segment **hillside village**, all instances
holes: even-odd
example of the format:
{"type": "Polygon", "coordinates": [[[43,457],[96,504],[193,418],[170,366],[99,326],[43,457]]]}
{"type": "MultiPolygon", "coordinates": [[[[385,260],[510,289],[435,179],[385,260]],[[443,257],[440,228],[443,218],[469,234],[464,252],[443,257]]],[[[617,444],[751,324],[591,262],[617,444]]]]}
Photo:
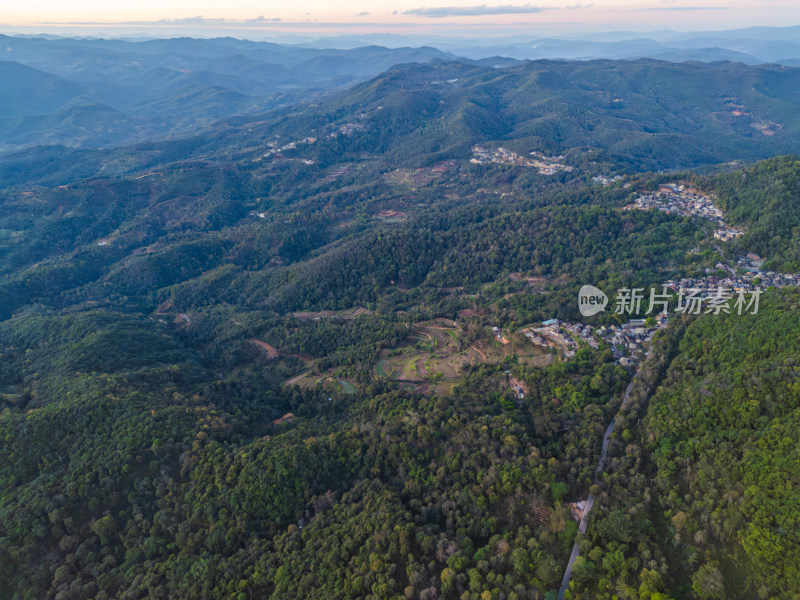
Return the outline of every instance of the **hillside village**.
{"type": "Polygon", "coordinates": [[[552,175],[559,171],[571,172],[574,168],[563,163],[564,156],[549,157],[540,152],[531,152],[533,159],[527,158],[501,147],[493,150],[481,146],[477,145],[472,147],[473,157],[470,161],[474,164],[504,164],[536,168],[541,175],[552,175]]]}
{"type": "MultiPolygon", "coordinates": [[[[265,159],[279,160],[284,159],[283,153],[288,151],[297,149],[299,146],[308,145],[312,145],[317,142],[317,138],[308,136],[299,140],[292,141],[282,145],[278,142],[277,138],[273,141],[267,142],[268,150],[261,155],[253,159],[253,162],[260,162],[265,159]]],[[[305,164],[314,164],[314,161],[307,159],[299,159],[305,164]]]]}
{"type": "Polygon", "coordinates": [[[638,364],[648,342],[656,330],[666,326],[668,319],[665,314],[659,313],[650,324],[644,319],[633,319],[620,326],[615,325],[595,327],[587,324],[566,322],[555,319],[546,320],[539,326],[528,326],[519,331],[535,345],[558,350],[568,357],[574,356],[581,342],[597,350],[603,344],[608,344],[614,353],[617,362],[623,366],[632,366],[638,364]]]}
{"type": "Polygon", "coordinates": [[[713,236],[720,241],[727,241],[743,234],[741,229],[730,226],[725,222],[723,213],[714,203],[712,197],[680,184],[670,183],[661,185],[656,192],[641,195],[635,199],[634,203],[625,207],[626,210],[648,210],[657,209],[669,214],[677,214],[682,216],[699,217],[709,220],[717,226],[713,236]]]}
{"type": "MultiPolygon", "coordinates": [[[[600,183],[604,187],[606,187],[624,179],[624,177],[620,175],[608,176],[597,175],[592,177],[592,181],[596,183],[600,183]]],[[[625,184],[628,186],[631,184],[625,184]]]]}
{"type": "Polygon", "coordinates": [[[672,290],[696,288],[701,290],[700,295],[704,298],[714,294],[718,288],[730,289],[736,292],[765,290],[770,287],[777,287],[794,286],[800,284],[800,274],[786,274],[762,270],[763,260],[757,255],[750,253],[744,257],[739,258],[735,269],[721,263],[716,263],[717,273],[724,271],[728,273],[727,275],[714,274],[707,268],[707,276],[700,278],[685,278],[667,281],[664,285],[672,290]]]}
{"type": "MultiPolygon", "coordinates": [[[[741,296],[745,303],[744,312],[752,312],[758,308],[758,294],[770,287],[800,286],[800,274],[785,274],[762,270],[763,261],[757,254],[749,253],[738,259],[736,269],[718,262],[716,273],[707,268],[707,276],[700,278],[684,278],[666,281],[660,286],[663,292],[673,295],[683,294],[683,298],[696,300],[697,304],[693,306],[684,306],[686,312],[693,313],[695,308],[700,312],[715,311],[720,300],[726,300],[724,312],[737,311],[735,301],[741,296]],[[719,275],[723,270],[728,275],[719,275]]],[[[632,319],[626,324],[595,327],[589,324],[568,322],[550,318],[537,326],[531,325],[519,331],[535,345],[556,350],[568,357],[574,356],[581,341],[596,349],[603,343],[610,345],[619,364],[626,366],[636,365],[641,359],[646,345],[656,330],[665,327],[668,322],[668,314],[659,311],[652,319],[632,319]]],[[[504,340],[499,329],[494,328],[495,339],[504,340]]],[[[649,301],[649,290],[645,290],[642,306],[649,301]]]]}

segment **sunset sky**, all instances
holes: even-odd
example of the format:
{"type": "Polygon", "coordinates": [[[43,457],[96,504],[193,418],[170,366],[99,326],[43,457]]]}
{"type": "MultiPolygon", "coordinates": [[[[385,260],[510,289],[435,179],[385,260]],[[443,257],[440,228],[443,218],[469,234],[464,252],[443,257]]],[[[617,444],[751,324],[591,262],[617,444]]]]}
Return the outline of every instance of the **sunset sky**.
{"type": "Polygon", "coordinates": [[[545,0],[533,3],[496,2],[460,3],[456,0],[356,0],[332,2],[319,0],[305,0],[293,3],[246,0],[142,0],[109,2],[105,0],[28,0],[15,3],[5,2],[0,11],[0,26],[71,31],[99,29],[110,31],[115,28],[154,32],[183,31],[187,33],[225,32],[229,35],[262,33],[361,33],[392,32],[455,35],[480,31],[489,35],[551,28],[561,32],[620,29],[652,30],[669,28],[683,31],[728,29],[756,25],[800,25],[800,2],[796,0],[658,0],[651,2],[632,0],[579,0],[559,4],[545,0]]]}

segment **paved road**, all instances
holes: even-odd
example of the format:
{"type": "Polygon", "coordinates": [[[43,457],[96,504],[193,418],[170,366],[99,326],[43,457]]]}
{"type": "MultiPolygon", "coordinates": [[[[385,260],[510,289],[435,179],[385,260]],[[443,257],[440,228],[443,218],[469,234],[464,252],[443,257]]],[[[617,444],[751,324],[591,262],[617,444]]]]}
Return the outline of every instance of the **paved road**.
{"type": "MultiPolygon", "coordinates": [[[[563,600],[570,581],[573,566],[580,553],[577,540],[574,545],[567,565],[558,596],[558,600],[563,600]]],[[[597,465],[595,480],[603,470],[607,454],[610,441],[610,437],[614,430],[616,420],[612,420],[606,429],[602,444],[600,457],[597,465]]],[[[581,518],[579,526],[579,535],[585,534],[589,514],[594,504],[594,496],[590,493],[587,499],[581,518]]],[[[629,404],[630,393],[636,378],[639,374],[639,369],[627,386],[618,414],[629,404]]],[[[652,350],[652,340],[651,342],[651,352],[652,350]]]]}

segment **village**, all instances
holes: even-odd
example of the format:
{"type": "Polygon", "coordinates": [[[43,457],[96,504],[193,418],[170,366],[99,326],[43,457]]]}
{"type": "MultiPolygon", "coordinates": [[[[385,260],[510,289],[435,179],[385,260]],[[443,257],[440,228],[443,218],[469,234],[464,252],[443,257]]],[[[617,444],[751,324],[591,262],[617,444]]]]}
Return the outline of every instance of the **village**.
{"type": "MultiPolygon", "coordinates": [[[[296,149],[302,145],[312,145],[316,143],[317,139],[309,136],[300,140],[292,141],[280,146],[277,140],[268,142],[269,150],[253,160],[253,162],[260,162],[264,159],[272,158],[273,159],[283,159],[283,152],[296,149]]],[[[300,159],[305,164],[314,164],[315,161],[309,159],[300,159]]]]}
{"type": "Polygon", "coordinates": [[[728,289],[734,292],[765,290],[770,287],[780,287],[791,286],[800,284],[800,275],[779,273],[762,270],[763,260],[757,255],[749,253],[744,257],[740,257],[737,262],[737,268],[735,269],[721,263],[716,264],[717,273],[724,270],[727,275],[713,274],[711,269],[707,269],[707,276],[700,278],[683,278],[665,282],[664,286],[672,290],[685,289],[700,289],[700,297],[709,297],[716,293],[719,288],[728,289]]]}
{"type": "MultiPolygon", "coordinates": [[[[785,274],[762,270],[763,259],[755,254],[750,253],[738,259],[736,269],[721,263],[716,264],[717,272],[707,268],[707,276],[700,278],[683,278],[664,282],[660,287],[661,297],[667,298],[662,294],[675,295],[684,301],[684,306],[675,308],[690,313],[714,311],[719,312],[715,307],[720,301],[725,300],[724,312],[735,310],[735,302],[740,295],[749,294],[744,300],[750,311],[757,310],[757,295],[768,288],[800,285],[800,274],[785,274]],[[694,302],[692,306],[685,305],[690,300],[694,302]]],[[[594,327],[590,325],[550,319],[542,322],[539,326],[528,326],[519,331],[535,345],[558,351],[568,358],[574,356],[581,342],[597,350],[603,343],[610,345],[618,363],[623,366],[635,366],[647,352],[645,348],[654,332],[668,324],[668,314],[664,309],[647,319],[631,319],[626,324],[594,327]]],[[[499,328],[493,327],[494,338],[503,343],[507,343],[499,328]]],[[[643,294],[642,303],[649,302],[649,296],[643,294]]]]}
{"type": "Polygon", "coordinates": [[[488,149],[482,146],[477,145],[472,147],[472,151],[474,155],[470,162],[477,164],[504,164],[536,168],[541,175],[552,175],[559,171],[570,172],[574,169],[563,163],[564,156],[549,157],[540,152],[531,152],[533,159],[527,158],[501,147],[494,150],[488,149]]]}
{"type": "Polygon", "coordinates": [[[635,199],[634,203],[625,207],[626,210],[646,210],[657,209],[669,214],[677,214],[683,216],[695,216],[707,219],[717,226],[713,236],[720,241],[727,241],[743,234],[741,229],[730,226],[725,222],[723,212],[713,203],[713,198],[680,184],[671,183],[661,185],[657,192],[641,195],[635,199]]]}
{"type": "Polygon", "coordinates": [[[581,342],[597,350],[603,344],[609,344],[619,365],[626,366],[633,366],[639,363],[649,340],[655,331],[666,326],[669,317],[662,311],[651,320],[632,319],[626,324],[595,327],[591,325],[580,323],[573,323],[552,319],[542,322],[540,326],[530,326],[522,329],[521,333],[535,345],[560,351],[567,357],[574,356],[581,342]]]}
{"type": "MultiPolygon", "coordinates": [[[[604,187],[608,186],[624,179],[622,175],[606,176],[598,175],[591,178],[593,182],[599,183],[604,187]]],[[[631,184],[626,184],[627,188],[631,184]]]]}
{"type": "Polygon", "coordinates": [[[353,136],[356,132],[365,131],[365,126],[359,123],[345,123],[338,127],[336,131],[332,132],[327,136],[330,138],[336,138],[341,135],[348,137],[353,136]]]}

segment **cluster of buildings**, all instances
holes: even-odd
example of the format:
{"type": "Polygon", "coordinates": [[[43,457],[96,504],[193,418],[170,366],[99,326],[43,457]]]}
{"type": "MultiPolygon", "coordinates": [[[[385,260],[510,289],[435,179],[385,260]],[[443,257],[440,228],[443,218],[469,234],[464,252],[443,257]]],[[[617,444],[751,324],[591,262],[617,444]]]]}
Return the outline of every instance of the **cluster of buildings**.
{"type": "Polygon", "coordinates": [[[726,271],[726,275],[718,275],[710,273],[711,269],[707,269],[707,276],[700,278],[685,278],[665,282],[663,285],[673,290],[683,289],[701,289],[700,295],[705,298],[713,296],[719,288],[730,290],[735,293],[744,291],[749,292],[775,287],[795,286],[800,285],[800,274],[786,274],[762,270],[763,260],[752,252],[738,259],[736,270],[720,263],[716,265],[718,271],[722,270],[726,271]]]}
{"type": "Polygon", "coordinates": [[[636,209],[644,210],[657,209],[669,214],[673,213],[685,216],[695,216],[707,219],[717,226],[713,236],[718,240],[727,241],[743,234],[741,229],[730,226],[725,222],[723,213],[714,203],[711,197],[680,184],[671,183],[661,185],[657,192],[641,195],[635,199],[634,203],[626,207],[627,210],[636,209]]]}
{"type": "Polygon", "coordinates": [[[499,342],[504,345],[506,345],[510,343],[508,339],[504,336],[499,328],[495,326],[496,327],[492,327],[493,337],[499,342]]]}
{"type": "MultiPolygon", "coordinates": [[[[282,145],[279,145],[278,141],[267,142],[269,149],[262,155],[254,160],[255,163],[269,158],[278,159],[283,158],[283,152],[284,152],[296,149],[302,145],[311,145],[317,143],[317,138],[311,137],[310,136],[300,140],[292,141],[282,145]]],[[[314,161],[303,159],[303,162],[307,164],[313,164],[314,161]]]]}
{"type": "MultiPolygon", "coordinates": [[[[760,292],[770,287],[800,286],[800,274],[785,274],[762,270],[763,260],[757,254],[750,253],[739,258],[735,269],[718,262],[715,271],[708,269],[705,278],[684,278],[663,282],[662,289],[666,294],[657,294],[659,298],[669,298],[669,292],[675,293],[681,306],[674,309],[690,313],[708,312],[755,313],[758,309],[758,297],[760,292]]],[[[564,322],[554,318],[543,322],[538,327],[530,326],[519,331],[535,345],[559,350],[569,357],[574,355],[579,342],[584,342],[595,349],[604,343],[610,345],[620,365],[629,366],[637,364],[653,333],[658,329],[666,326],[668,321],[667,304],[657,300],[656,305],[662,305],[662,310],[649,319],[633,319],[620,326],[615,325],[594,327],[586,324],[564,322]]],[[[640,306],[645,309],[650,298],[642,293],[640,306]]],[[[495,336],[499,335],[499,330],[495,328],[495,336]]]]}
{"type": "Polygon", "coordinates": [[[719,229],[715,230],[713,235],[715,239],[722,241],[728,241],[743,234],[742,230],[738,228],[730,227],[726,226],[726,227],[719,229]]]}
{"type": "Polygon", "coordinates": [[[534,344],[543,347],[556,349],[562,352],[567,356],[573,356],[577,347],[576,341],[570,334],[566,328],[569,327],[581,326],[577,324],[562,323],[557,319],[550,319],[542,323],[540,327],[529,327],[521,329],[521,333],[534,344]]]}
{"type": "Polygon", "coordinates": [[[779,287],[795,285],[800,285],[800,274],[792,274],[778,273],[771,271],[764,271],[762,267],[764,260],[754,253],[748,253],[747,255],[738,259],[737,264],[737,272],[742,273],[739,277],[739,281],[744,282],[744,289],[764,289],[768,287],[779,287]]]}
{"type": "Polygon", "coordinates": [[[619,364],[626,366],[635,365],[653,333],[659,328],[665,327],[667,323],[667,315],[660,312],[649,326],[645,319],[633,319],[620,326],[615,325],[595,327],[586,324],[563,322],[555,318],[543,322],[540,327],[526,327],[520,332],[536,345],[559,350],[569,357],[574,355],[579,342],[583,342],[596,349],[605,343],[611,346],[619,364]]]}
{"type": "Polygon", "coordinates": [[[549,157],[539,152],[533,152],[531,153],[534,158],[530,159],[501,147],[493,150],[477,145],[472,147],[473,157],[470,162],[477,164],[505,164],[536,168],[541,175],[551,175],[559,171],[571,172],[573,167],[563,164],[564,156],[549,157]]]}
{"type": "MultiPolygon", "coordinates": [[[[675,293],[680,305],[675,310],[691,313],[709,312],[754,313],[758,311],[758,294],[769,287],[800,286],[800,274],[784,274],[762,270],[763,260],[757,254],[749,253],[739,258],[735,269],[718,262],[715,271],[707,268],[707,276],[700,278],[685,278],[663,282],[662,289],[667,295],[657,294],[658,298],[668,298],[670,292],[675,293]]],[[[638,363],[653,333],[658,329],[666,326],[668,321],[667,305],[657,301],[655,305],[661,305],[662,310],[647,319],[633,319],[620,326],[615,325],[594,327],[586,324],[564,322],[554,319],[542,322],[540,327],[526,327],[520,331],[533,343],[540,346],[560,350],[568,357],[574,355],[579,342],[584,342],[595,349],[604,343],[610,345],[620,365],[631,366],[638,363]]],[[[651,297],[642,293],[641,307],[646,308],[651,297]]]]}
{"type": "Polygon", "coordinates": [[[620,175],[616,175],[611,177],[602,176],[598,175],[592,177],[592,181],[599,183],[603,186],[608,186],[618,181],[620,181],[624,178],[620,175]]]}
{"type": "Polygon", "coordinates": [[[509,375],[509,381],[511,388],[514,393],[517,400],[520,405],[522,405],[521,401],[524,400],[527,389],[523,382],[511,376],[509,371],[506,371],[506,374],[509,375]]]}
{"type": "Polygon", "coordinates": [[[341,135],[349,137],[353,135],[357,132],[365,130],[365,125],[358,123],[345,123],[337,128],[337,130],[329,134],[328,137],[335,138],[341,135]]]}
{"type": "Polygon", "coordinates": [[[632,319],[627,323],[620,326],[613,325],[609,326],[602,326],[596,329],[596,334],[605,342],[610,344],[619,363],[623,366],[636,365],[655,331],[660,328],[666,327],[668,320],[667,313],[661,312],[654,317],[652,325],[648,325],[648,321],[644,319],[632,319]]]}
{"type": "MultiPolygon", "coordinates": [[[[562,322],[556,319],[545,320],[539,327],[529,326],[520,331],[535,345],[560,350],[567,356],[573,356],[580,341],[598,349],[602,343],[610,345],[619,363],[624,366],[636,365],[646,352],[646,346],[655,331],[667,325],[669,292],[675,293],[680,305],[675,310],[689,313],[710,312],[744,312],[757,313],[759,292],[771,287],[800,286],[800,274],[787,274],[764,270],[762,258],[752,252],[739,258],[735,268],[719,262],[714,269],[706,269],[705,277],[671,280],[662,284],[663,293],[654,295],[659,299],[654,304],[663,306],[661,311],[647,319],[632,319],[626,324],[595,327],[586,324],[562,322]]],[[[700,216],[716,223],[722,236],[714,235],[719,239],[727,239],[741,235],[741,231],[727,226],[720,211],[709,197],[676,184],[662,185],[657,193],[640,196],[629,208],[648,209],[656,208],[666,212],[674,212],[686,216],[700,216]]],[[[642,307],[649,301],[652,309],[653,297],[641,295],[642,307]]]]}

